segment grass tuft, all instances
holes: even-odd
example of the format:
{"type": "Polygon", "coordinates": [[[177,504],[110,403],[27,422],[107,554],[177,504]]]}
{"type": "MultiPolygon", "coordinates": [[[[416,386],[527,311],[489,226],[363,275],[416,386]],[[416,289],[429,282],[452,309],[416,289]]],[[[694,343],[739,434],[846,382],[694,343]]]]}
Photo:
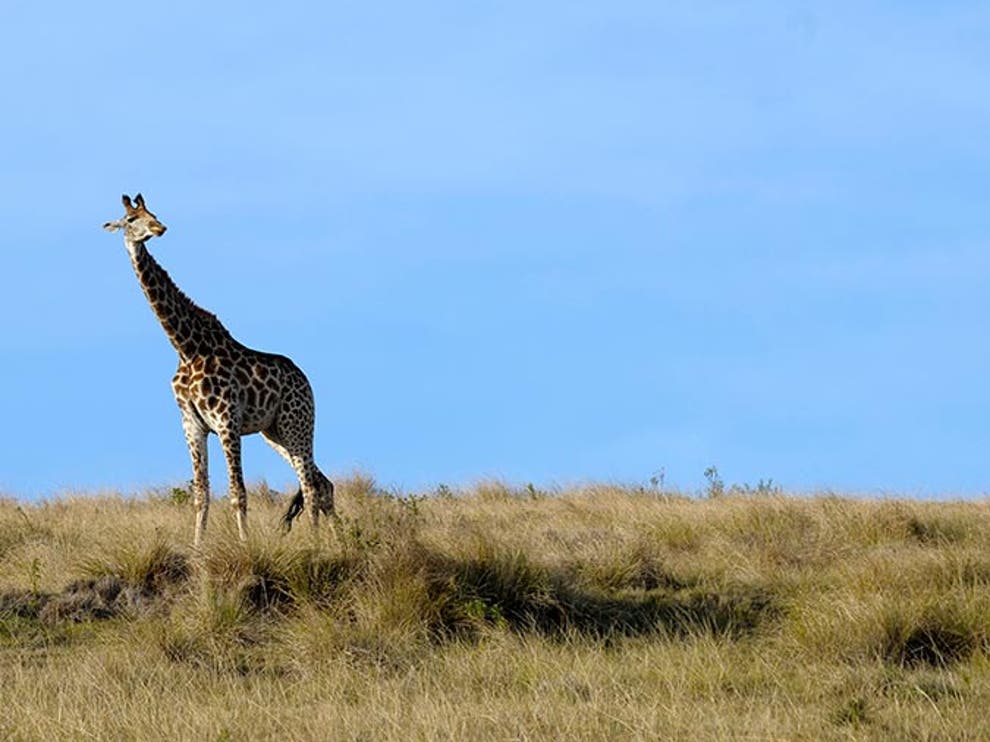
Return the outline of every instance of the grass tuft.
{"type": "Polygon", "coordinates": [[[187,579],[190,573],[190,565],[187,557],[160,538],[155,538],[149,545],[122,543],[105,555],[87,558],[80,565],[80,571],[85,575],[96,580],[114,581],[123,587],[129,587],[150,595],[159,595],[187,579]]]}
{"type": "Polygon", "coordinates": [[[975,621],[950,606],[938,606],[926,610],[915,616],[907,612],[893,612],[884,619],[880,651],[886,661],[906,667],[946,667],[965,660],[986,644],[985,619],[981,617],[975,621]]]}
{"type": "Polygon", "coordinates": [[[843,704],[830,715],[831,722],[839,726],[849,726],[858,727],[871,722],[870,703],[866,697],[858,696],[843,704]]]}

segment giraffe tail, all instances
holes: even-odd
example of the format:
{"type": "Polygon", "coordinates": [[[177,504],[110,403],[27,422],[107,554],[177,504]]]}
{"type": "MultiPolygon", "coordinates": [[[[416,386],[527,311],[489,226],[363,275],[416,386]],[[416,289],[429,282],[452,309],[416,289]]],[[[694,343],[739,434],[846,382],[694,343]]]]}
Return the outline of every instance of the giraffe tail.
{"type": "MultiPolygon", "coordinates": [[[[319,488],[316,505],[320,512],[327,516],[332,516],[334,511],[334,485],[326,476],[318,471],[319,488]]],[[[281,519],[282,529],[286,532],[291,530],[293,520],[304,510],[305,500],[301,486],[290,502],[289,506],[281,519]]]]}
{"type": "Polygon", "coordinates": [[[304,499],[301,487],[292,499],[286,512],[281,519],[283,529],[287,532],[291,530],[293,521],[302,511],[304,507],[304,499]]]}

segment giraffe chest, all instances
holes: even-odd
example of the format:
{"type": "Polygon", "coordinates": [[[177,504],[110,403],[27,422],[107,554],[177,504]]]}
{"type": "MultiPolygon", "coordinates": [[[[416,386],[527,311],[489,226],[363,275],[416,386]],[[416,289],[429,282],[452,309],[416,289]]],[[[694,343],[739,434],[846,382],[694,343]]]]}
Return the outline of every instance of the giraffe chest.
{"type": "Polygon", "coordinates": [[[274,421],[281,403],[281,388],[278,370],[246,361],[222,364],[211,358],[199,358],[180,364],[172,383],[176,399],[192,406],[211,430],[218,432],[236,423],[243,435],[268,429],[274,421]]]}

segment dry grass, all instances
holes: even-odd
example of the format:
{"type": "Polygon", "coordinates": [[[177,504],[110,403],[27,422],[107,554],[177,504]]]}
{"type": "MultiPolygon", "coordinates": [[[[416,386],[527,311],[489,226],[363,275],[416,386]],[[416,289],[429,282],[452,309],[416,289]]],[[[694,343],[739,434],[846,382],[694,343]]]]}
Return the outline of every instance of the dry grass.
{"type": "Polygon", "coordinates": [[[370,480],[357,477],[341,483],[335,532],[278,534],[279,501],[261,493],[251,499],[252,541],[239,544],[223,507],[216,507],[205,551],[191,551],[192,513],[168,496],[71,498],[34,505],[0,501],[0,739],[569,739],[983,739],[990,702],[990,506],[981,502],[936,503],[742,495],[703,500],[598,485],[554,494],[488,483],[463,494],[400,499],[378,492],[370,480]]]}

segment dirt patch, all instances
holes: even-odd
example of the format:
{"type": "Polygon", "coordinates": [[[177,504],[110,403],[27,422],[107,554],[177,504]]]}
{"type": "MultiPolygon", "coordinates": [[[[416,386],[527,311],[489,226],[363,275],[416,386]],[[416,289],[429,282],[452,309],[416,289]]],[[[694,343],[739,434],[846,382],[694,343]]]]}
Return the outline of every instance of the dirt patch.
{"type": "Polygon", "coordinates": [[[42,608],[51,598],[50,594],[37,592],[29,590],[14,590],[0,593],[0,619],[7,617],[14,617],[22,619],[37,619],[42,608]]]}
{"type": "Polygon", "coordinates": [[[73,581],[59,593],[45,593],[26,590],[17,590],[0,593],[0,620],[13,617],[18,619],[35,620],[48,625],[64,622],[78,623],[111,619],[122,615],[135,616],[146,615],[161,609],[168,599],[163,591],[130,585],[119,577],[103,576],[98,578],[73,581]]]}
{"type": "Polygon", "coordinates": [[[59,594],[52,596],[39,612],[39,619],[46,624],[60,621],[82,622],[109,619],[145,604],[149,601],[136,589],[128,586],[119,578],[105,576],[97,579],[81,580],[71,583],[59,594]]]}

